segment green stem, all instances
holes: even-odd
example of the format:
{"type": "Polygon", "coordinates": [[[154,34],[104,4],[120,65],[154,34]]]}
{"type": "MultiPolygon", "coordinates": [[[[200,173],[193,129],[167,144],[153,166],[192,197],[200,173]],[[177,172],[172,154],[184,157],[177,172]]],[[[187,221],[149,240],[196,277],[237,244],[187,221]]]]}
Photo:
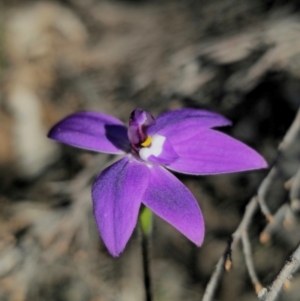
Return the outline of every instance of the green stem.
{"type": "Polygon", "coordinates": [[[142,254],[143,260],[144,280],[144,285],[145,289],[146,301],[152,301],[152,292],[151,285],[150,266],[149,246],[149,236],[147,235],[142,234],[142,254]]]}
{"type": "Polygon", "coordinates": [[[144,278],[144,284],[146,299],[146,301],[152,301],[151,275],[150,270],[150,256],[149,252],[150,244],[150,240],[152,229],[152,213],[149,208],[144,207],[140,215],[140,224],[142,236],[142,242],[141,240],[142,247],[142,251],[143,269],[144,275],[143,280],[144,278]]]}

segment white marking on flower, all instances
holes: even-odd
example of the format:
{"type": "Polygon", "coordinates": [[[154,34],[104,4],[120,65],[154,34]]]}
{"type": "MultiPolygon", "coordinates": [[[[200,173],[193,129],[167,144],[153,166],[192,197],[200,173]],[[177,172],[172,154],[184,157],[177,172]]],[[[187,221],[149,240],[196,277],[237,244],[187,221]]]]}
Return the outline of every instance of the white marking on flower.
{"type": "Polygon", "coordinates": [[[163,149],[163,145],[166,139],[164,136],[158,135],[154,135],[152,138],[152,142],[150,146],[149,147],[145,147],[141,149],[140,148],[139,154],[140,158],[144,160],[145,161],[152,155],[156,157],[157,157],[162,153],[163,149]]]}

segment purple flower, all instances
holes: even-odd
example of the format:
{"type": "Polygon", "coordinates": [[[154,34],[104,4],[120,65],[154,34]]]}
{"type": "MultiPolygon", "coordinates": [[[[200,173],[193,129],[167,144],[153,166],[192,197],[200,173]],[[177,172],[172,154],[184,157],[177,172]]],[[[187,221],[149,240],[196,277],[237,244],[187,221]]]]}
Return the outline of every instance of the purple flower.
{"type": "Polygon", "coordinates": [[[149,113],[140,109],[136,109],[131,113],[128,130],[120,120],[105,114],[94,112],[84,112],[76,113],[65,118],[51,129],[49,137],[55,140],[77,147],[100,152],[126,155],[122,159],[105,169],[98,177],[93,186],[92,193],[94,212],[97,224],[103,240],[109,251],[114,256],[118,256],[124,249],[136,225],[140,207],[142,203],[149,208],[157,215],[171,224],[199,247],[202,243],[204,236],[204,224],[203,217],[197,202],[191,193],[175,176],[168,172],[165,168],[179,173],[198,175],[218,174],[263,168],[267,166],[265,160],[255,151],[238,141],[226,135],[210,128],[231,125],[230,121],[220,115],[208,111],[192,109],[184,109],[166,112],[156,119],[149,113]]]}

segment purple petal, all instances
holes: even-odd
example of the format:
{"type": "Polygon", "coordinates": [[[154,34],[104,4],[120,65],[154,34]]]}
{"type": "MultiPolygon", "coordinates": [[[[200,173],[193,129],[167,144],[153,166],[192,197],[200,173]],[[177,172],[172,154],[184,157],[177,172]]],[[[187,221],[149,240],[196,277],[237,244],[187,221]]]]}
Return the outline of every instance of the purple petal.
{"type": "Polygon", "coordinates": [[[202,244],[204,236],[204,222],[202,214],[196,200],[191,193],[176,177],[160,166],[152,166],[150,169],[150,178],[149,185],[143,197],[142,202],[156,214],[168,222],[181,232],[194,243],[199,246],[202,244]]]}
{"type": "Polygon", "coordinates": [[[150,146],[142,148],[139,152],[139,156],[145,161],[156,163],[164,165],[167,165],[174,161],[178,159],[178,155],[177,154],[174,150],[171,144],[166,138],[166,137],[159,135],[154,135],[152,138],[152,142],[150,146]]]}
{"type": "Polygon", "coordinates": [[[244,144],[220,132],[209,129],[204,130],[190,129],[185,131],[180,130],[180,135],[173,135],[168,138],[174,149],[179,156],[179,159],[171,163],[167,167],[172,170],[182,173],[203,175],[208,174],[216,174],[258,169],[267,167],[267,163],[262,156],[252,149],[244,144]]]}
{"type": "Polygon", "coordinates": [[[127,135],[127,129],[121,121],[111,116],[96,112],[81,112],[70,115],[54,126],[49,132],[48,137],[57,141],[81,148],[96,151],[115,154],[119,154],[129,150],[129,141],[127,135]]]}
{"type": "Polygon", "coordinates": [[[231,122],[227,119],[219,114],[204,110],[190,109],[181,109],[179,110],[169,111],[159,116],[156,120],[156,124],[149,127],[148,132],[151,135],[158,133],[167,136],[171,133],[175,133],[181,128],[190,128],[194,127],[198,128],[206,128],[226,126],[231,125],[231,122]]]}
{"type": "Polygon", "coordinates": [[[134,159],[129,157],[125,157],[104,170],[99,176],[93,185],[92,194],[94,209],[94,213],[101,236],[110,253],[114,256],[118,256],[124,249],[130,237],[137,222],[138,215],[142,197],[148,185],[149,177],[149,168],[143,163],[139,162],[134,159]]]}

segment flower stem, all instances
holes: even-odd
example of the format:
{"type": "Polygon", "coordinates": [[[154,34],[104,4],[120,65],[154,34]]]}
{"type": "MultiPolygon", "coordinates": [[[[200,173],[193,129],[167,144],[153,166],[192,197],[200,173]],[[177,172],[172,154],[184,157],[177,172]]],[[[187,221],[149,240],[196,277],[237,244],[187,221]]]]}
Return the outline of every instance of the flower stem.
{"type": "Polygon", "coordinates": [[[146,301],[152,301],[151,282],[150,269],[150,265],[149,246],[149,235],[147,235],[143,233],[142,236],[142,250],[144,278],[144,285],[145,289],[146,301]]]}
{"type": "Polygon", "coordinates": [[[144,284],[146,301],[152,301],[151,277],[150,268],[150,255],[149,251],[150,247],[150,241],[152,229],[152,214],[151,210],[145,207],[142,211],[140,215],[140,225],[142,236],[141,244],[142,246],[142,256],[143,264],[144,280],[144,284]]]}

